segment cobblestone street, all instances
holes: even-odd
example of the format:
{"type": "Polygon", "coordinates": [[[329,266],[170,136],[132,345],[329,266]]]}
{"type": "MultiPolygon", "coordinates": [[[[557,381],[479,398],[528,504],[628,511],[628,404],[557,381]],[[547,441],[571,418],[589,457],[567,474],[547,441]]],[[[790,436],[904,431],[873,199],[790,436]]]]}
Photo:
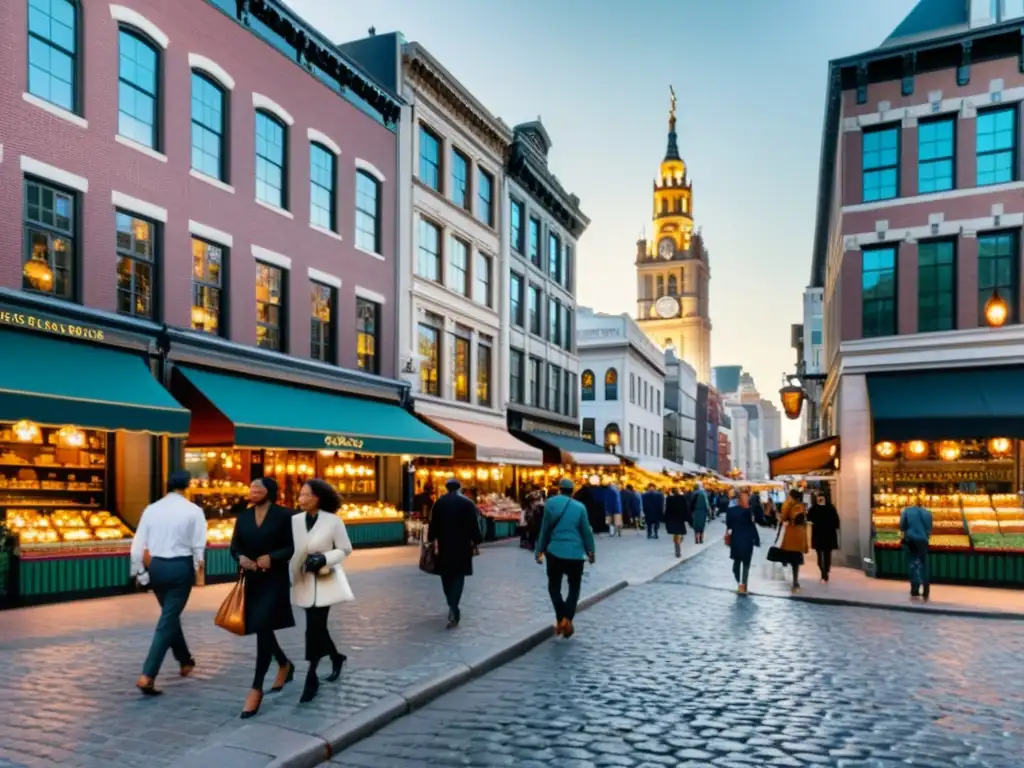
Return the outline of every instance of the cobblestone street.
{"type": "Polygon", "coordinates": [[[449,694],[340,754],[334,762],[349,768],[412,768],[416,766],[495,766],[581,768],[588,766],[782,766],[829,765],[850,768],[897,766],[1018,766],[1024,753],[1024,717],[1019,706],[1024,690],[1019,653],[1024,644],[1024,627],[1020,623],[825,606],[768,598],[744,597],[696,585],[729,564],[724,546],[716,549],[655,581],[616,595],[581,615],[575,639],[546,642],[529,654],[449,694]]]}
{"type": "MultiPolygon", "coordinates": [[[[0,703],[0,766],[189,766],[189,755],[233,733],[250,682],[255,654],[255,638],[236,638],[213,626],[213,615],[227,592],[227,584],[195,590],[184,618],[185,632],[199,666],[191,679],[179,680],[169,655],[160,682],[166,694],[158,699],[142,699],[133,688],[158,612],[152,595],[138,595],[41,607],[0,613],[0,664],[6,677],[0,703]]],[[[257,722],[314,733],[403,688],[451,669],[454,663],[493,649],[550,619],[542,569],[513,542],[486,547],[475,563],[476,575],[467,581],[463,624],[456,632],[445,632],[446,609],[438,580],[417,571],[415,547],[357,552],[346,564],[357,600],[331,612],[332,631],[350,660],[339,685],[325,685],[314,703],[299,708],[300,681],[266,699],[257,722]]],[[[597,565],[585,571],[583,594],[588,595],[623,580],[647,581],[674,564],[670,539],[647,541],[631,532],[617,540],[599,539],[597,565]]],[[[302,674],[302,617],[297,610],[298,628],[278,634],[284,648],[302,674]]],[[[709,545],[723,533],[718,523],[709,530],[709,545]]]]}

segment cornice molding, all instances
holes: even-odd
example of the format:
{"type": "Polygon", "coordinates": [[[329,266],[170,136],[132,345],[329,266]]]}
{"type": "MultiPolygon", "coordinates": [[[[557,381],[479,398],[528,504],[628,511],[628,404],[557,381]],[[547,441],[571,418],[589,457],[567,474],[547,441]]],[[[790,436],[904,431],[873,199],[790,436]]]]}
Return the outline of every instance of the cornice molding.
{"type": "Polygon", "coordinates": [[[578,240],[591,222],[575,205],[571,197],[545,169],[536,168],[529,160],[529,150],[517,142],[513,144],[507,169],[508,174],[522,186],[550,214],[578,240]]]}

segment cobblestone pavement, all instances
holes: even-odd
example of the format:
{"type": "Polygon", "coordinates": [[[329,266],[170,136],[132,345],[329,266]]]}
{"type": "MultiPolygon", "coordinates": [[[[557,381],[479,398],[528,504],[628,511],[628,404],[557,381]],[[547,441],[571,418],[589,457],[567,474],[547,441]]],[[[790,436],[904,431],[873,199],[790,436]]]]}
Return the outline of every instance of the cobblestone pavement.
{"type": "Polygon", "coordinates": [[[730,566],[723,546],[652,582],[618,594],[581,615],[573,640],[546,642],[527,655],[452,692],[341,753],[334,762],[348,768],[408,768],[428,766],[494,766],[580,768],[595,766],[787,766],[826,765],[855,768],[907,766],[1008,768],[1021,765],[1024,754],[1024,678],[1020,656],[1024,633],[1020,623],[816,605],[768,598],[747,598],[686,583],[694,574],[730,566]]]}
{"type": "MultiPolygon", "coordinates": [[[[255,638],[236,638],[214,627],[212,619],[229,586],[219,585],[195,590],[184,618],[185,633],[199,666],[191,679],[179,680],[169,654],[161,681],[165,696],[144,700],[133,688],[158,615],[155,600],[147,594],[0,612],[0,664],[4,681],[0,694],[0,766],[188,766],[188,754],[227,735],[240,725],[238,716],[250,682],[255,654],[255,638]]],[[[338,722],[389,694],[445,671],[466,656],[500,646],[509,636],[549,620],[543,570],[513,542],[487,547],[475,562],[476,574],[467,583],[461,628],[445,632],[446,609],[438,579],[418,572],[415,547],[358,552],[345,563],[357,600],[332,611],[330,629],[349,658],[341,683],[323,686],[315,703],[297,706],[302,670],[302,615],[297,611],[298,628],[278,634],[283,648],[299,667],[297,681],[280,694],[267,696],[259,717],[249,723],[268,723],[312,733],[338,722]]],[[[624,579],[648,580],[674,564],[670,540],[648,541],[629,533],[617,540],[599,539],[597,565],[586,569],[583,594],[590,594],[624,579]]],[[[719,524],[708,537],[722,536],[719,524]]]]}

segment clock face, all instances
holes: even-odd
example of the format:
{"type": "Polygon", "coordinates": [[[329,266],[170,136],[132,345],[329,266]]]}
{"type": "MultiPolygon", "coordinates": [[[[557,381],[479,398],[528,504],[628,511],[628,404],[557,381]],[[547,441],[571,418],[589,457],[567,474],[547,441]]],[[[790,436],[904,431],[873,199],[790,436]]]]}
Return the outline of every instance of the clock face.
{"type": "Polygon", "coordinates": [[[669,259],[674,255],[675,247],[673,240],[670,238],[663,238],[659,244],[659,255],[665,259],[669,259]]]}
{"type": "Polygon", "coordinates": [[[679,300],[672,296],[663,296],[656,301],[654,309],[657,315],[662,318],[670,318],[675,317],[679,314],[680,308],[679,300]]]}

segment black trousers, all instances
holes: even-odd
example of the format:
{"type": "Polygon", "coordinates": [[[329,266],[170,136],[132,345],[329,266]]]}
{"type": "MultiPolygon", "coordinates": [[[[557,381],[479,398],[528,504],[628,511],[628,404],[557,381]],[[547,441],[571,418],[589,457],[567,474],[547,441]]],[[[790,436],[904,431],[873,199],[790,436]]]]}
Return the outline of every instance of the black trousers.
{"type": "Polygon", "coordinates": [[[442,585],[451,616],[457,620],[460,618],[460,603],[464,588],[465,582],[465,576],[461,574],[454,575],[450,574],[445,574],[441,576],[442,585]]]}
{"type": "Polygon", "coordinates": [[[581,584],[585,561],[562,559],[547,553],[546,557],[549,595],[553,606],[557,621],[564,619],[573,620],[575,615],[580,594],[581,584]],[[563,577],[568,578],[568,594],[567,598],[562,598],[562,585],[563,577]]]}
{"type": "Polygon", "coordinates": [[[310,662],[318,662],[321,658],[329,656],[333,659],[340,655],[329,633],[327,624],[330,606],[323,607],[312,607],[306,609],[306,627],[305,634],[306,660],[310,662]]]}
{"type": "Polygon", "coordinates": [[[256,664],[252,689],[262,691],[265,678],[272,661],[276,660],[279,666],[284,667],[288,665],[289,661],[280,646],[273,631],[269,630],[257,632],[257,649],[256,664]]]}
{"type": "Polygon", "coordinates": [[[832,550],[817,550],[817,560],[822,579],[826,581],[828,580],[832,561],[832,550]]]}

